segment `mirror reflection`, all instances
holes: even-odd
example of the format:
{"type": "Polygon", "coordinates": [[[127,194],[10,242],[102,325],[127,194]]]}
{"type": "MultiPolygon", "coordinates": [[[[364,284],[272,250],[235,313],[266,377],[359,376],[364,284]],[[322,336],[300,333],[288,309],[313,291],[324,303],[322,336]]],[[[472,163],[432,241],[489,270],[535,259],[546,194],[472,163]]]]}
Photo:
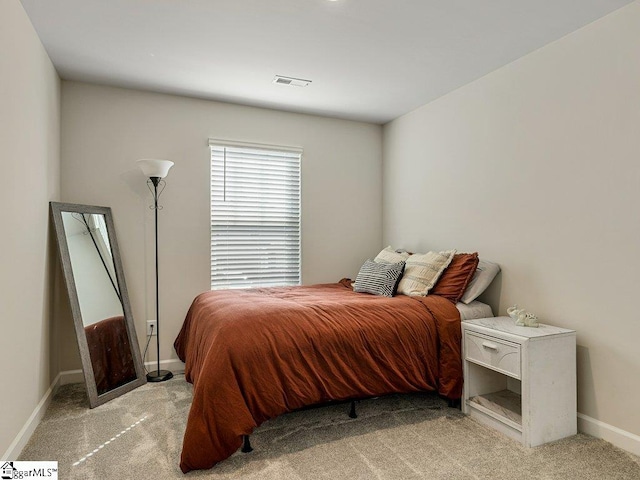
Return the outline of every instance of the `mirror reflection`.
{"type": "Polygon", "coordinates": [[[111,250],[104,215],[70,212],[62,212],[62,216],[69,252],[83,323],[85,327],[111,317],[122,317],[124,322],[122,305],[117,283],[111,250]]]}
{"type": "Polygon", "coordinates": [[[110,208],[51,203],[64,272],[75,324],[91,406],[96,406],[145,382],[140,355],[121,269],[120,259],[114,234],[110,208]]]}

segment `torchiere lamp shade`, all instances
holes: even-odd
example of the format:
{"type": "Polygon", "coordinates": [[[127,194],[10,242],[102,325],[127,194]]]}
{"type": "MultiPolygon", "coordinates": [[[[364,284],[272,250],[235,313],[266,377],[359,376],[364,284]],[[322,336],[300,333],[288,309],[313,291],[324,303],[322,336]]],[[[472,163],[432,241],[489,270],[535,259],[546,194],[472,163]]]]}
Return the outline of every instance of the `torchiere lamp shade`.
{"type": "Polygon", "coordinates": [[[163,178],[167,176],[170,169],[174,164],[174,162],[168,160],[156,159],[141,159],[136,162],[137,164],[144,174],[146,176],[150,178],[163,178]]]}

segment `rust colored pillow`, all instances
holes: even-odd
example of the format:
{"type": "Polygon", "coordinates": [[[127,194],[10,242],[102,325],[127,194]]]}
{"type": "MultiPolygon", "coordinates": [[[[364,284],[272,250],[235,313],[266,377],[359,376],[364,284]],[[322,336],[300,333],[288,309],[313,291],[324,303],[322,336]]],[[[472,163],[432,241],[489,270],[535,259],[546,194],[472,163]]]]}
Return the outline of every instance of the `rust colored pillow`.
{"type": "Polygon", "coordinates": [[[472,278],[476,270],[479,260],[477,252],[469,254],[470,253],[455,254],[450,264],[445,270],[429,294],[434,294],[446,298],[455,304],[459,301],[472,278]]]}

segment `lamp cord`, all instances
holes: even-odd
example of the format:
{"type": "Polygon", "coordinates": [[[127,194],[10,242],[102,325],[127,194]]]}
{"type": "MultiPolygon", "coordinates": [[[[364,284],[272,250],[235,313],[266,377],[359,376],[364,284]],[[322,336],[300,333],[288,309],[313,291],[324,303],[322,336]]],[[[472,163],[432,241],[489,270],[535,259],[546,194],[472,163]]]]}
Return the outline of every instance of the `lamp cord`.
{"type": "Polygon", "coordinates": [[[143,364],[145,371],[145,373],[149,373],[149,372],[144,365],[144,359],[146,356],[151,339],[153,335],[153,325],[150,326],[151,332],[150,336],[149,334],[148,337],[147,342],[144,350],[143,357],[143,364]]]}

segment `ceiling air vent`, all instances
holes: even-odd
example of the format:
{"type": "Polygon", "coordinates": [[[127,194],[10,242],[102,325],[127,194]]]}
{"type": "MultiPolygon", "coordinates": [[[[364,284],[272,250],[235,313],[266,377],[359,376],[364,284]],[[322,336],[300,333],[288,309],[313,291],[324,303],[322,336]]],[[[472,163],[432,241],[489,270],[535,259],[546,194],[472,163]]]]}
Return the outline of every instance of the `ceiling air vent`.
{"type": "Polygon", "coordinates": [[[273,80],[273,83],[285,85],[295,86],[302,87],[309,85],[312,81],[308,80],[290,77],[280,76],[282,75],[276,75],[273,80]]]}

